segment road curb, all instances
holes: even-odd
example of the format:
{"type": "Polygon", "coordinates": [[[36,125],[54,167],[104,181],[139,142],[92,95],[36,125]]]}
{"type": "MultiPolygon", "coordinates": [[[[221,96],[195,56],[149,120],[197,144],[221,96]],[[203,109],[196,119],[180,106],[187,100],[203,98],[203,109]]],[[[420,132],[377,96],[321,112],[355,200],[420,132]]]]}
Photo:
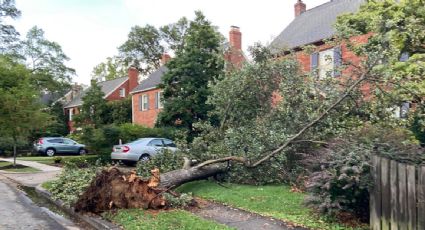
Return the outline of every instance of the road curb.
{"type": "Polygon", "coordinates": [[[110,222],[103,220],[101,217],[97,216],[90,216],[82,214],[75,212],[73,208],[66,206],[62,201],[58,200],[53,200],[51,197],[51,193],[39,185],[34,188],[37,193],[45,198],[69,215],[77,219],[98,230],[120,230],[121,228],[117,226],[110,222]]]}

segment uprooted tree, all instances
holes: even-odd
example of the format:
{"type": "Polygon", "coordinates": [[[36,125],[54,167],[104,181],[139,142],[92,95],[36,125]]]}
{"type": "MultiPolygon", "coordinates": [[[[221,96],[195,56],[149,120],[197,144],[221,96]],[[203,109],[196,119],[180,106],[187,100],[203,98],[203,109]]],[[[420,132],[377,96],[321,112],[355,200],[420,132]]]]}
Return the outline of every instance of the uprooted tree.
{"type": "MultiPolygon", "coordinates": [[[[207,101],[215,107],[211,115],[219,117],[221,123],[215,126],[207,122],[194,123],[194,128],[200,133],[191,144],[182,148],[191,150],[184,153],[188,158],[182,168],[162,173],[155,189],[159,189],[156,198],[166,191],[189,181],[207,177],[239,167],[245,170],[263,167],[270,169],[274,161],[292,151],[323,143],[329,138],[368,122],[377,122],[383,119],[391,119],[391,109],[404,101],[414,101],[421,105],[424,89],[422,85],[425,68],[424,42],[423,30],[417,30],[425,25],[422,11],[414,10],[424,8],[420,0],[408,2],[410,3],[389,1],[370,2],[361,8],[360,13],[341,17],[337,26],[339,32],[330,44],[341,44],[361,58],[356,61],[344,60],[338,68],[339,77],[334,77],[334,70],[330,70],[323,79],[315,70],[307,73],[301,70],[293,52],[289,51],[281,51],[286,54],[279,59],[273,58],[276,54],[264,47],[258,46],[252,47],[253,63],[248,63],[240,70],[228,72],[223,79],[210,84],[212,94],[207,101]],[[369,36],[366,43],[356,43],[352,36],[369,36]],[[410,54],[408,60],[400,60],[406,51],[410,54]],[[396,26],[389,26],[387,22],[394,22],[396,26]],[[192,165],[191,159],[201,163],[192,165]]],[[[93,193],[84,195],[85,199],[93,199],[101,194],[92,187],[109,187],[113,184],[96,184],[94,181],[89,189],[93,193]]],[[[129,177],[113,170],[116,179],[129,177]]],[[[124,186],[125,190],[115,192],[125,194],[129,192],[128,187],[124,186]]],[[[313,50],[306,46],[303,52],[307,54],[313,50]]],[[[96,178],[105,177],[105,171],[96,178]]]]}

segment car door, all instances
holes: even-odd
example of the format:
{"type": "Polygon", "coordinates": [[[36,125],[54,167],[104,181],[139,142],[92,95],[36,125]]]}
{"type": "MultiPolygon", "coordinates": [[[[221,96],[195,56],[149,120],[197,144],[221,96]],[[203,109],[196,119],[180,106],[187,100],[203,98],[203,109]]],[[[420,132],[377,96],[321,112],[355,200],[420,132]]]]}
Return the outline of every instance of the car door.
{"type": "Polygon", "coordinates": [[[70,140],[71,139],[64,138],[63,141],[63,147],[65,152],[69,152],[76,153],[78,152],[78,147],[74,141],[70,140]]]}
{"type": "Polygon", "coordinates": [[[164,147],[163,144],[162,140],[160,139],[153,139],[148,143],[148,147],[149,153],[150,155],[154,155],[162,151],[164,147]]]}
{"type": "Polygon", "coordinates": [[[174,152],[178,149],[177,148],[176,144],[172,141],[168,139],[163,139],[164,146],[166,149],[172,151],[170,152],[174,152]]]}
{"type": "Polygon", "coordinates": [[[66,150],[65,146],[63,142],[63,138],[54,138],[56,139],[51,139],[48,141],[52,146],[53,147],[55,148],[56,152],[61,153],[66,152],[66,150]]]}

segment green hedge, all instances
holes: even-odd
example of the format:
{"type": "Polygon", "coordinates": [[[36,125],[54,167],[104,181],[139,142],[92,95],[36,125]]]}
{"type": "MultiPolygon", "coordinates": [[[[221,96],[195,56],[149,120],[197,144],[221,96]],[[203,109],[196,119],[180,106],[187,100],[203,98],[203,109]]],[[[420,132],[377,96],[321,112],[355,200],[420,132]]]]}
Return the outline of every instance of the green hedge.
{"type": "Polygon", "coordinates": [[[74,140],[85,144],[91,153],[95,153],[100,155],[105,154],[109,154],[113,145],[118,145],[121,138],[122,143],[127,143],[135,140],[140,138],[151,137],[161,137],[165,138],[174,139],[176,131],[174,128],[150,128],[133,124],[127,123],[125,124],[117,125],[113,124],[104,126],[100,128],[96,129],[90,126],[87,126],[82,129],[82,131],[69,135],[68,137],[74,140]]]}

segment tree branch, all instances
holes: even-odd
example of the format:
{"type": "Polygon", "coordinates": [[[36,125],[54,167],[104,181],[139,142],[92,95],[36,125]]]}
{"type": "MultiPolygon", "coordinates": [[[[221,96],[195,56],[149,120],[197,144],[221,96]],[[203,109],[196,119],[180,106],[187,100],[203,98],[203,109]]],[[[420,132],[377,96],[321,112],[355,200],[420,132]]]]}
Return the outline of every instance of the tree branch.
{"type": "Polygon", "coordinates": [[[225,162],[232,161],[241,162],[239,163],[247,164],[247,159],[243,157],[229,156],[231,157],[219,158],[221,159],[208,160],[192,168],[197,169],[198,169],[206,166],[212,164],[225,162]]]}
{"type": "Polygon", "coordinates": [[[267,155],[256,162],[250,165],[247,166],[250,167],[255,167],[268,160],[275,155],[280,152],[299,137],[306,131],[327,116],[329,112],[339,105],[345,98],[349,96],[352,91],[363,81],[367,78],[367,74],[370,72],[368,71],[362,74],[345,92],[341,97],[328,108],[317,117],[317,118],[313,120],[305,126],[297,133],[276,149],[267,155]]]}

